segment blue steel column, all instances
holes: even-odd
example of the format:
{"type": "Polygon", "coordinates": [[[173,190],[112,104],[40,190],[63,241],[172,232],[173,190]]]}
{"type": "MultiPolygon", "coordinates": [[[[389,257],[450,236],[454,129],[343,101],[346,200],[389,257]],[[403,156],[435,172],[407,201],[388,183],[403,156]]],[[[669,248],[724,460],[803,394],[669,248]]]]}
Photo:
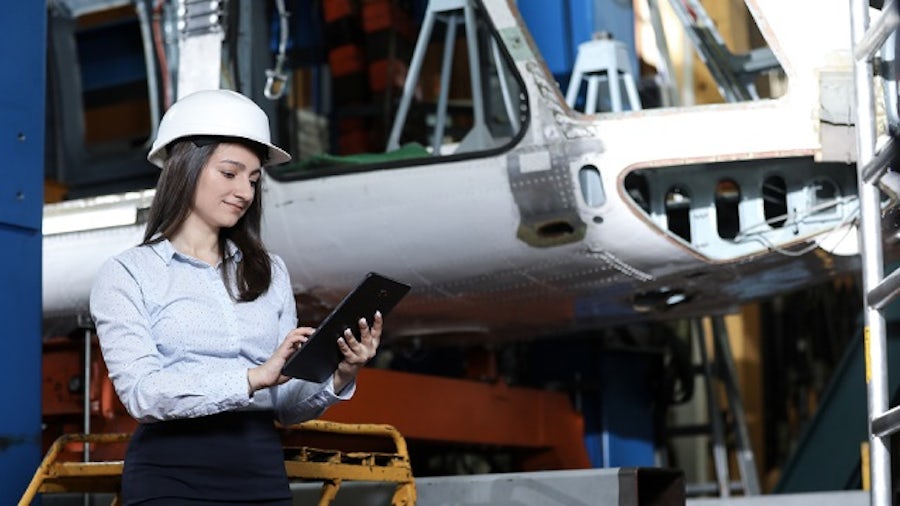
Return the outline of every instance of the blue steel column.
{"type": "Polygon", "coordinates": [[[0,31],[3,35],[0,45],[0,59],[4,70],[0,74],[0,224],[0,310],[2,325],[0,359],[0,384],[3,388],[0,422],[0,504],[17,504],[41,460],[41,220],[43,202],[45,70],[46,58],[46,3],[29,1],[16,3],[16,7],[5,9],[0,19],[0,31]]]}

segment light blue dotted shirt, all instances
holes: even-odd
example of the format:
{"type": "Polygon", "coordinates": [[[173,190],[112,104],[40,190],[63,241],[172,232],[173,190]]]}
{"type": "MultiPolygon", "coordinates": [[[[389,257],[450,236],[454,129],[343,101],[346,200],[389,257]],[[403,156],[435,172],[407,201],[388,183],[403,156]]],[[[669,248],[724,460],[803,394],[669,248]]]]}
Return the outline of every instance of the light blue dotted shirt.
{"type": "Polygon", "coordinates": [[[216,267],[178,252],[167,239],[154,244],[131,248],[106,261],[92,286],[90,306],[104,359],[119,397],[130,414],[141,423],[172,419],[198,417],[226,411],[273,409],[282,423],[291,424],[315,418],[336,401],[350,398],[355,390],[355,382],[344,388],[340,395],[335,395],[332,378],[321,384],[296,379],[248,395],[247,370],[266,361],[290,330],[297,325],[296,308],[287,270],[281,258],[271,253],[272,281],[269,290],[251,302],[236,302],[228,295],[219,268],[229,268],[233,286],[235,265],[243,259],[241,253],[233,243],[228,244],[226,259],[216,267]]]}

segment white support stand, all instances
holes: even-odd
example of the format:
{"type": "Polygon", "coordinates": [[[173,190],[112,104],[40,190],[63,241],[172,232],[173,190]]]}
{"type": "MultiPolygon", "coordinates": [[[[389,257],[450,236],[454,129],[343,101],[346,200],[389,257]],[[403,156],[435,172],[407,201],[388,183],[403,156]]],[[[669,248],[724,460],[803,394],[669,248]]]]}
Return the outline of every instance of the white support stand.
{"type": "Polygon", "coordinates": [[[640,110],[641,106],[627,48],[624,43],[606,38],[598,38],[580,44],[566,95],[566,102],[571,107],[575,106],[583,81],[587,81],[587,90],[584,113],[593,115],[597,110],[600,83],[604,81],[608,82],[611,108],[614,113],[623,111],[621,87],[623,83],[628,100],[629,110],[640,110]]]}

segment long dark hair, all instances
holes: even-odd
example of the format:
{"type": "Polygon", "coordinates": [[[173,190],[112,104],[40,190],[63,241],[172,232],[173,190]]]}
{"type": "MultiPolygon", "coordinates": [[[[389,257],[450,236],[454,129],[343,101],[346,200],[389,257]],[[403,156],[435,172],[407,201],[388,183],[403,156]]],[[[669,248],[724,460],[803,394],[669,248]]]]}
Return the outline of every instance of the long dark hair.
{"type": "MultiPolygon", "coordinates": [[[[241,144],[255,153],[262,163],[266,161],[267,150],[265,146],[241,139],[228,138],[202,139],[183,138],[172,143],[168,149],[168,155],[158,181],[155,195],[149,213],[142,245],[153,244],[172,237],[182,225],[190,212],[201,171],[219,144],[224,142],[241,144]]],[[[218,243],[220,257],[225,260],[227,240],[231,240],[242,251],[242,261],[236,264],[236,278],[240,301],[252,301],[267,290],[271,282],[271,264],[269,256],[262,242],[260,233],[262,208],[261,201],[261,179],[257,184],[252,203],[234,226],[220,229],[218,243]]],[[[232,295],[228,268],[222,268],[221,272],[226,287],[232,295]]]]}

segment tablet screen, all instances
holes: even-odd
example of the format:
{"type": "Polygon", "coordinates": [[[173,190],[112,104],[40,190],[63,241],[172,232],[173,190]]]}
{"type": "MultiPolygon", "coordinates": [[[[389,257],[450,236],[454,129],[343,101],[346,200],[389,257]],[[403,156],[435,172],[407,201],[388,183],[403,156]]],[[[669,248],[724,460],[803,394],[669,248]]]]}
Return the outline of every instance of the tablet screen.
{"type": "Polygon", "coordinates": [[[282,371],[284,375],[316,382],[321,382],[334,372],[343,357],[338,346],[337,341],[349,327],[355,338],[359,338],[359,319],[365,317],[371,326],[375,311],[380,311],[384,318],[410,289],[409,285],[370,271],[358,286],[348,294],[322,322],[306,343],[287,360],[282,371]]]}

